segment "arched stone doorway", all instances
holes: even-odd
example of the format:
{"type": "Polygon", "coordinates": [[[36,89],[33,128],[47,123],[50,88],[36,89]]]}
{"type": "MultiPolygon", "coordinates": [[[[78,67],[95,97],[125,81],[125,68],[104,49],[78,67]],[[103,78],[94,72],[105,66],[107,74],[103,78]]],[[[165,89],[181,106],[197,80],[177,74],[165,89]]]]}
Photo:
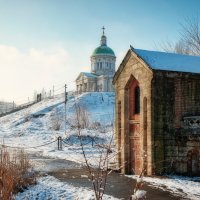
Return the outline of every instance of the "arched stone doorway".
{"type": "Polygon", "coordinates": [[[129,109],[125,109],[128,111],[127,116],[128,118],[127,123],[127,132],[129,148],[128,151],[128,168],[129,173],[136,174],[140,174],[142,170],[143,166],[143,154],[142,141],[142,137],[140,121],[140,109],[141,91],[139,83],[132,75],[126,87],[127,94],[126,95],[127,100],[125,102],[128,104],[124,106],[128,108],[129,109]]]}

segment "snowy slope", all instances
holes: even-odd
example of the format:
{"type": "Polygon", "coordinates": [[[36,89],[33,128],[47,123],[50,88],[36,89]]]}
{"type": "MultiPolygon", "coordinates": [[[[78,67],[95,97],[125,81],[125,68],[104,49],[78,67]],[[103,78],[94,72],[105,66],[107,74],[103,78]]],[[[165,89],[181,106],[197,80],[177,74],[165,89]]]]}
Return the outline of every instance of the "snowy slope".
{"type": "MultiPolygon", "coordinates": [[[[109,125],[105,131],[105,124],[110,125],[113,123],[114,101],[114,93],[86,93],[76,97],[71,96],[67,103],[67,121],[66,134],[64,130],[64,114],[65,108],[63,96],[58,96],[53,99],[44,100],[28,108],[6,116],[1,118],[0,119],[0,138],[4,144],[8,146],[25,148],[26,151],[40,152],[44,156],[57,157],[75,161],[83,162],[83,157],[81,153],[79,155],[80,149],[76,139],[76,145],[72,145],[70,142],[77,134],[77,129],[71,129],[71,125],[77,122],[76,117],[76,106],[78,105],[84,108],[91,126],[94,123],[98,123],[98,129],[82,129],[81,132],[87,138],[88,135],[92,137],[99,138],[104,141],[109,140],[113,132],[109,125]],[[64,139],[67,138],[65,143],[69,142],[70,147],[66,145],[62,152],[57,150],[57,137],[60,136],[64,139]],[[61,125],[59,130],[55,130],[54,125],[57,123],[61,125]],[[102,128],[104,129],[102,134],[102,128]]],[[[87,144],[88,150],[96,154],[96,149],[92,147],[92,142],[91,140],[87,144]]]]}
{"type": "MultiPolygon", "coordinates": [[[[59,158],[74,161],[80,164],[85,164],[79,140],[77,137],[77,129],[71,127],[72,124],[76,124],[76,110],[77,106],[83,108],[88,118],[89,123],[88,127],[81,130],[81,134],[83,138],[84,148],[89,162],[95,166],[98,162],[99,154],[99,150],[93,144],[91,138],[95,139],[96,142],[101,143],[109,142],[113,132],[111,126],[113,122],[114,110],[114,101],[115,97],[114,93],[86,93],[76,97],[70,96],[66,108],[67,119],[66,134],[64,129],[65,109],[64,98],[62,95],[52,99],[47,99],[28,108],[0,118],[0,138],[4,144],[10,147],[19,147],[24,149],[32,154],[36,153],[42,156],[47,156],[53,158],[59,158]],[[61,136],[66,143],[61,152],[57,148],[57,136],[61,136]],[[98,128],[94,128],[89,127],[93,124],[98,124],[98,128]],[[58,131],[54,127],[57,122],[60,127],[58,131]]],[[[80,199],[85,200],[94,199],[94,194],[92,190],[80,187],[78,188],[58,180],[53,177],[47,176],[38,179],[38,184],[29,188],[29,189],[22,193],[17,194],[16,199],[19,200],[28,199],[32,200],[36,199],[40,200],[44,200],[48,199],[57,200],[63,199],[68,200],[80,199]]],[[[33,163],[35,170],[44,170],[44,166],[41,165],[41,162],[33,161],[33,163]]],[[[113,197],[105,195],[104,199],[116,200],[113,197]]]]}
{"type": "Polygon", "coordinates": [[[115,97],[114,93],[110,92],[104,93],[106,92],[98,92],[94,93],[85,93],[81,95],[76,98],[72,98],[68,103],[67,107],[68,113],[72,113],[72,115],[75,111],[75,103],[77,102],[81,107],[85,108],[88,114],[89,120],[89,121],[96,122],[94,121],[99,122],[103,125],[104,124],[109,124],[113,123],[114,116],[114,112],[115,106],[114,108],[115,102],[115,97]]]}
{"type": "MultiPolygon", "coordinates": [[[[43,101],[32,106],[28,108],[11,114],[4,117],[0,118],[0,137],[5,136],[16,134],[24,134],[31,133],[37,131],[48,131],[50,124],[52,116],[56,116],[62,120],[64,120],[64,96],[59,96],[53,99],[43,100],[43,101]]],[[[67,103],[67,116],[69,121],[73,115],[75,115],[76,110],[75,107],[76,104],[79,105],[85,109],[88,115],[89,119],[94,122],[98,122],[102,124],[110,124],[113,122],[114,110],[114,93],[85,93],[79,96],[71,98],[67,103]]],[[[64,131],[64,127],[62,127],[62,131],[64,131]]]]}

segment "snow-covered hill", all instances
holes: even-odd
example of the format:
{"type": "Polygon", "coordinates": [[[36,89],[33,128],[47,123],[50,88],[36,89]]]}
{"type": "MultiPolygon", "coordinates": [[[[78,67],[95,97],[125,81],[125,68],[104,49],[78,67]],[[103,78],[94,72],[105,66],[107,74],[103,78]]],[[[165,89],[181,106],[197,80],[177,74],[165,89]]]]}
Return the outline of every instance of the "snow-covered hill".
{"type": "MultiPolygon", "coordinates": [[[[14,113],[1,118],[0,119],[0,133],[2,137],[2,134],[6,136],[16,132],[25,131],[27,132],[27,127],[29,132],[32,132],[32,130],[48,130],[48,126],[45,125],[50,121],[51,117],[55,115],[59,118],[64,120],[64,98],[62,95],[52,99],[47,99],[40,102],[28,108],[14,113]]],[[[76,105],[80,106],[88,113],[89,121],[94,122],[98,122],[102,124],[110,124],[113,122],[114,112],[114,97],[115,99],[114,93],[85,93],[76,97],[71,96],[67,103],[67,114],[68,118],[75,116],[76,109],[76,105]]]]}
{"type": "MultiPolygon", "coordinates": [[[[83,162],[82,154],[77,153],[77,146],[72,146],[75,144],[80,145],[76,141],[72,144],[72,141],[76,140],[77,132],[77,128],[71,128],[76,126],[77,122],[77,107],[83,109],[87,123],[87,127],[81,130],[85,140],[90,140],[86,142],[88,146],[88,151],[96,151],[92,146],[92,142],[90,136],[94,138],[99,138],[99,141],[105,141],[110,139],[113,132],[112,126],[113,122],[115,97],[114,93],[85,93],[78,96],[70,96],[66,107],[67,123],[65,132],[64,120],[65,118],[65,107],[63,94],[52,99],[46,99],[26,109],[11,114],[4,117],[0,118],[0,138],[3,143],[8,146],[25,148],[26,151],[39,152],[44,156],[49,156],[53,157],[66,158],[70,160],[83,162]],[[66,142],[66,147],[64,147],[63,151],[57,151],[57,139],[60,135],[66,142]],[[68,142],[72,147],[67,146],[68,142]]],[[[78,115],[80,118],[80,113],[78,115]]]]}
{"type": "MultiPolygon", "coordinates": [[[[114,93],[85,93],[78,96],[69,96],[66,106],[66,132],[65,129],[65,109],[64,98],[63,94],[52,99],[46,99],[30,107],[25,109],[0,118],[0,138],[3,144],[14,149],[19,148],[24,148],[27,153],[33,154],[37,154],[41,160],[43,156],[51,158],[59,158],[74,161],[84,166],[85,162],[80,146],[80,141],[77,136],[77,116],[81,124],[83,120],[86,122],[81,128],[81,134],[84,147],[88,160],[88,162],[95,166],[97,165],[100,151],[98,150],[97,145],[94,145],[94,141],[99,144],[109,142],[113,134],[113,123],[114,115],[115,97],[114,93]],[[58,150],[57,141],[58,136],[62,136],[63,142],[62,151],[58,150]]],[[[46,177],[38,178],[38,185],[34,186],[22,193],[17,195],[15,199],[35,199],[35,197],[40,200],[49,199],[57,200],[62,199],[73,199],[77,198],[82,199],[93,199],[93,190],[86,188],[76,188],[66,183],[63,183],[53,177],[46,177]]],[[[43,165],[43,162],[34,159],[32,160],[35,170],[40,171],[47,170],[52,166],[43,165]]],[[[114,200],[115,198],[105,195],[105,199],[110,199],[114,200]]]]}

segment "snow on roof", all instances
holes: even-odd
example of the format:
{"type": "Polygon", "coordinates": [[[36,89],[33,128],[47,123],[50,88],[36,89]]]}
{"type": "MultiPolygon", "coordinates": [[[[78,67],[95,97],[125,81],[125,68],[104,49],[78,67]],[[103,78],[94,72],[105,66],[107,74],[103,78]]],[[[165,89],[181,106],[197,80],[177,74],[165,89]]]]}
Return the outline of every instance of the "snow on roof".
{"type": "Polygon", "coordinates": [[[87,72],[81,72],[82,74],[88,77],[96,78],[98,76],[96,74],[87,72]]]}
{"type": "Polygon", "coordinates": [[[186,55],[171,53],[162,52],[145,50],[139,49],[135,49],[132,47],[131,46],[131,50],[137,54],[141,59],[153,69],[157,70],[161,70],[174,71],[183,72],[200,73],[200,56],[194,56],[186,55]]]}

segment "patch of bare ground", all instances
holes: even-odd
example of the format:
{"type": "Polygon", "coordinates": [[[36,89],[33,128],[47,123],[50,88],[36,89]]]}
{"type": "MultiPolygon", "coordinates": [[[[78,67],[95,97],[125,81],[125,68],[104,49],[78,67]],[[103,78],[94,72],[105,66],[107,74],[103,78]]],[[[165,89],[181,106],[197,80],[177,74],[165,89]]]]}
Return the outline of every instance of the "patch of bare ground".
{"type": "MultiPolygon", "coordinates": [[[[112,173],[108,175],[108,181],[106,187],[105,194],[111,195],[117,198],[123,199],[125,200],[129,199],[133,192],[136,182],[135,180],[127,177],[121,174],[114,172],[112,172],[112,173]]],[[[47,174],[55,177],[62,181],[72,184],[73,186],[80,187],[87,187],[92,189],[92,187],[91,183],[88,178],[89,174],[86,168],[77,169],[63,169],[55,171],[49,172],[47,172],[47,174]]],[[[147,191],[146,195],[146,199],[149,200],[183,200],[184,198],[185,197],[176,196],[168,191],[164,191],[160,189],[144,183],[143,188],[143,190],[147,191]]]]}

